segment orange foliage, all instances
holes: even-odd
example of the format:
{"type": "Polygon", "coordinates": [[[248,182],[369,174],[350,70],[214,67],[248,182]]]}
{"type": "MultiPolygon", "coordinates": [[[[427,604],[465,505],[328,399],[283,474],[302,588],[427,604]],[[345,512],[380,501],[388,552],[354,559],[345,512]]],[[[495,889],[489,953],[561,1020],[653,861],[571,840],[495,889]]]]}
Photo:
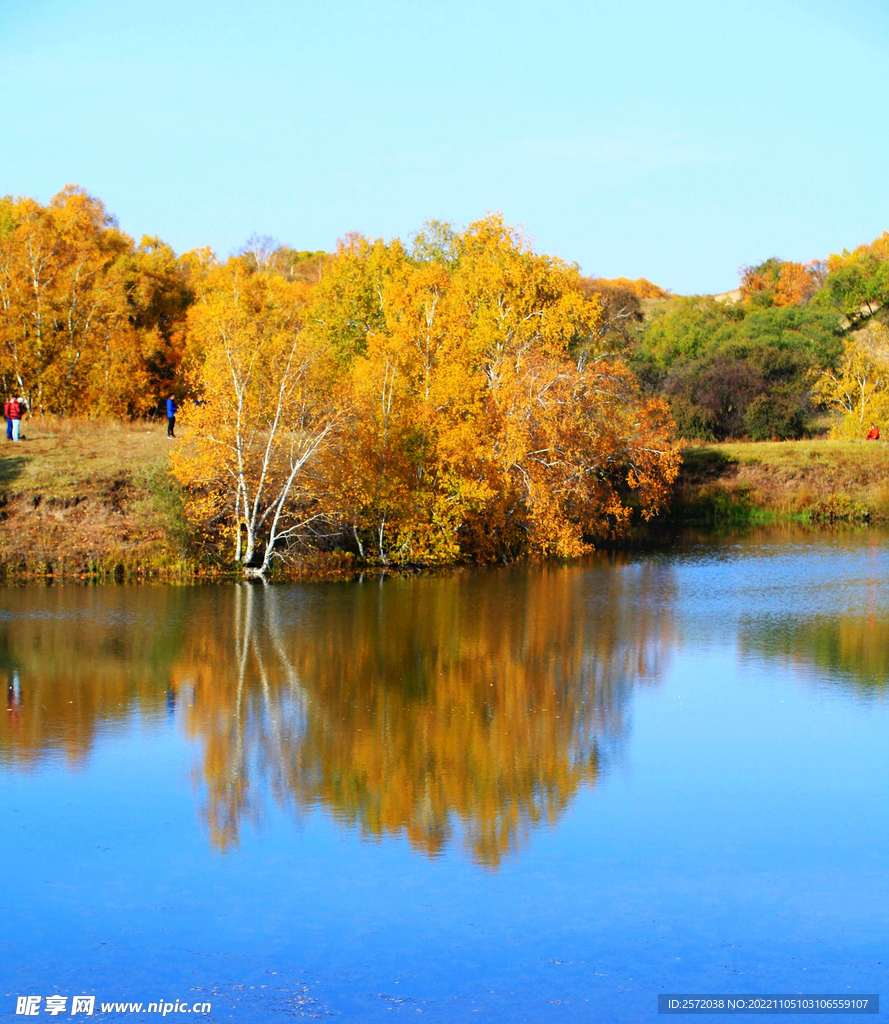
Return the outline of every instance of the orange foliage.
{"type": "Polygon", "coordinates": [[[661,288],[645,278],[631,279],[620,277],[615,279],[597,278],[590,279],[591,287],[607,290],[624,290],[629,292],[641,299],[664,299],[672,297],[670,291],[661,288]]]}
{"type": "Polygon", "coordinates": [[[181,324],[189,298],[171,250],[155,239],[146,239],[138,250],[106,212],[101,202],[75,186],[68,186],[44,207],[30,199],[0,201],[0,379],[7,394],[20,393],[33,411],[123,416],[142,415],[158,404],[159,390],[171,379],[181,353],[181,324]]]}
{"type": "Polygon", "coordinates": [[[662,507],[679,462],[671,443],[671,422],[662,401],[642,398],[628,369],[598,351],[599,298],[585,298],[576,271],[548,257],[537,255],[497,217],[488,217],[454,238],[451,260],[413,263],[399,244],[361,243],[339,253],[328,267],[327,293],[363,297],[361,322],[373,325],[360,342],[342,383],[350,412],[348,431],[327,470],[343,522],[362,553],[372,552],[383,561],[450,561],[460,556],[489,561],[529,553],[575,555],[587,549],[590,538],[623,530],[629,519],[631,493],[647,517],[662,507]]]}
{"type": "Polygon", "coordinates": [[[307,540],[307,525],[381,563],[445,563],[460,559],[491,561],[528,554],[574,556],[588,550],[594,539],[624,532],[635,508],[648,519],[665,505],[680,462],[665,402],[643,396],[630,370],[604,349],[600,296],[587,294],[577,270],[532,251],[520,235],[493,215],[458,234],[443,229],[410,252],[400,243],[349,236],[326,263],[319,283],[304,282],[255,251],[215,267],[212,258],[183,258],[198,297],[188,317],[191,392],[199,398],[182,416],[191,433],[172,458],[173,471],[190,492],[189,511],[207,533],[234,537],[235,555],[247,572],[264,572],[289,543],[307,540]]]}
{"type": "Polygon", "coordinates": [[[802,305],[810,300],[820,284],[821,268],[817,262],[803,264],[775,259],[770,259],[757,266],[744,268],[742,276],[741,291],[744,301],[750,302],[753,296],[762,296],[770,305],[779,306],[802,305]]]}
{"type": "Polygon", "coordinates": [[[522,238],[493,215],[459,234],[443,233],[424,259],[410,254],[398,240],[388,244],[351,236],[340,244],[317,285],[303,284],[253,256],[233,258],[225,267],[204,266],[189,324],[193,392],[202,400],[184,413],[192,434],[173,457],[174,472],[191,491],[190,512],[206,530],[235,535],[236,556],[248,570],[265,571],[275,550],[298,536],[301,524],[324,522],[326,538],[338,537],[364,558],[393,562],[447,563],[462,558],[490,561],[530,554],[573,556],[588,550],[592,539],[623,532],[635,506],[646,519],[663,508],[679,464],[665,402],[643,396],[627,366],[602,351],[600,297],[586,295],[579,274],[559,261],[533,253],[522,238]]]}

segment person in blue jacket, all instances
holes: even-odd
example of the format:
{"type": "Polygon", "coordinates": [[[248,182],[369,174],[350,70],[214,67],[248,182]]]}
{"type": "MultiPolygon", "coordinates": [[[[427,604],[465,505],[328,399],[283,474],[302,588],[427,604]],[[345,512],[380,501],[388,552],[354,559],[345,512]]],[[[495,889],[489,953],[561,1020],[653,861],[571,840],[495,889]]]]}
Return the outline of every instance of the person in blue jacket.
{"type": "Polygon", "coordinates": [[[176,414],[178,407],[173,396],[169,396],[166,403],[167,415],[167,434],[168,438],[174,438],[175,420],[176,414]]]}

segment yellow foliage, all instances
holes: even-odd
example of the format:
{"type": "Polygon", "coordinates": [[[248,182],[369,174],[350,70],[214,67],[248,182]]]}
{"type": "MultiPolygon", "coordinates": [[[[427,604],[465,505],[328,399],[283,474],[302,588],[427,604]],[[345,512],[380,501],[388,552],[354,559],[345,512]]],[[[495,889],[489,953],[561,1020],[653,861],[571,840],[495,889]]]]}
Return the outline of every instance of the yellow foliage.
{"type": "MultiPolygon", "coordinates": [[[[376,283],[377,328],[366,335],[364,350],[354,358],[343,384],[350,411],[349,442],[339,447],[330,471],[342,516],[363,555],[368,547],[381,560],[433,562],[465,557],[489,561],[529,553],[573,556],[587,550],[590,538],[620,532],[630,519],[629,494],[633,491],[646,517],[661,508],[678,466],[678,454],[670,448],[670,419],[662,402],[642,399],[633,376],[622,364],[595,352],[600,304],[582,294],[576,271],[551,258],[534,254],[521,237],[492,216],[456,237],[454,263],[412,263],[399,245],[388,252],[388,275],[382,278],[380,242],[361,250],[368,262],[368,277],[376,283]],[[571,348],[585,353],[583,366],[570,357],[571,348]]],[[[361,280],[354,247],[346,255],[353,280],[361,280]]]]}
{"type": "Polygon", "coordinates": [[[174,370],[179,357],[174,334],[189,299],[177,275],[174,254],[154,238],[138,249],[118,229],[100,201],[75,186],[68,186],[45,207],[28,198],[0,202],[0,380],[7,394],[22,393],[32,411],[141,416],[158,404],[158,379],[174,370]]]}
{"type": "Polygon", "coordinates": [[[889,231],[883,231],[879,237],[870,242],[858,246],[853,250],[844,250],[840,253],[829,255],[827,262],[827,272],[833,272],[849,264],[870,256],[882,260],[889,260],[889,231]]]}
{"type": "Polygon", "coordinates": [[[205,528],[217,534],[235,533],[235,558],[248,570],[266,571],[277,544],[294,535],[312,516],[313,495],[303,487],[302,471],[327,439],[334,420],[329,402],[328,354],[311,334],[301,329],[308,285],[251,269],[242,258],[208,271],[198,289],[198,300],[189,312],[188,324],[193,372],[192,391],[200,397],[183,410],[182,421],[189,430],[188,439],[171,454],[171,466],[178,479],[189,488],[189,513],[205,528]]]}
{"type": "Polygon", "coordinates": [[[601,288],[627,290],[640,299],[666,299],[671,297],[670,291],[663,289],[645,278],[631,279],[620,277],[615,279],[599,278],[593,279],[594,286],[601,288]]]}
{"type": "Polygon", "coordinates": [[[190,439],[174,457],[174,472],[191,490],[191,513],[210,533],[234,534],[236,556],[266,566],[272,550],[311,518],[365,557],[385,563],[446,563],[463,558],[490,561],[530,554],[573,556],[588,550],[592,539],[623,532],[635,507],[647,518],[664,506],[679,463],[665,403],[641,396],[635,378],[620,361],[599,351],[600,299],[584,295],[577,269],[533,252],[521,236],[495,215],[447,237],[447,254],[430,245],[431,257],[413,256],[399,243],[349,236],[325,265],[321,282],[311,286],[242,258],[215,269],[205,260],[188,324],[193,390],[203,401],[185,413],[190,439]],[[279,514],[290,523],[283,534],[274,524],[279,514]]]}
{"type": "Polygon", "coordinates": [[[825,371],[816,379],[813,391],[815,398],[827,407],[842,412],[842,418],[832,431],[834,436],[863,440],[871,426],[889,423],[889,328],[872,321],[866,328],[847,336],[842,360],[838,369],[825,371]]]}

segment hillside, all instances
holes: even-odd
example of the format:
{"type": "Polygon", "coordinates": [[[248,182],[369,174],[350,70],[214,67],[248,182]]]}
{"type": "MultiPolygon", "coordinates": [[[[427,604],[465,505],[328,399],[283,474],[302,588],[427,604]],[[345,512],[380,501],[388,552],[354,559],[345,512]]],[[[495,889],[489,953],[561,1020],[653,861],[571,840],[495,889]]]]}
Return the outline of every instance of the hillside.
{"type": "Polygon", "coordinates": [[[187,530],[182,520],[175,491],[166,471],[166,456],[170,442],[165,435],[165,425],[141,421],[131,423],[32,418],[23,423],[23,441],[17,445],[7,442],[0,457],[0,564],[7,575],[97,576],[150,575],[182,568],[187,530]]]}

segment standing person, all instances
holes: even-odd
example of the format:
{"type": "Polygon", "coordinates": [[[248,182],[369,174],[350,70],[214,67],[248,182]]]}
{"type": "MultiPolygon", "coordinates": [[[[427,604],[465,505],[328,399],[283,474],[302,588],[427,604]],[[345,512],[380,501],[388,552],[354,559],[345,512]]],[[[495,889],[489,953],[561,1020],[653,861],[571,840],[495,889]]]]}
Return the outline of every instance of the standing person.
{"type": "Polygon", "coordinates": [[[6,419],[7,438],[8,442],[12,440],[12,422],[9,409],[11,403],[9,399],[7,399],[4,405],[4,415],[6,419]]]}
{"type": "Polygon", "coordinates": [[[12,440],[16,442],[20,440],[19,433],[21,420],[23,412],[23,400],[15,396],[8,404],[8,414],[12,429],[12,440]]]}
{"type": "Polygon", "coordinates": [[[173,396],[170,396],[167,400],[166,404],[167,412],[167,423],[168,421],[167,434],[168,438],[174,438],[175,418],[178,407],[173,396]]]}

